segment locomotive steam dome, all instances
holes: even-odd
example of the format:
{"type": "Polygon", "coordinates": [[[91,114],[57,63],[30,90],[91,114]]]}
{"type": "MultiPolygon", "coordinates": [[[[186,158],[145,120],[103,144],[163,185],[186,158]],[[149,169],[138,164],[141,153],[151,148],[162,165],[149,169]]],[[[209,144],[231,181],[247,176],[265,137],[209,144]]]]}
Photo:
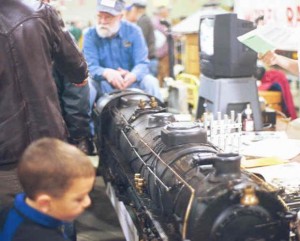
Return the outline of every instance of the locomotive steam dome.
{"type": "Polygon", "coordinates": [[[175,118],[173,114],[169,113],[155,113],[157,114],[153,114],[149,117],[148,124],[148,128],[159,127],[164,126],[172,122],[175,122],[175,118]]]}
{"type": "Polygon", "coordinates": [[[189,122],[175,122],[168,124],[163,130],[162,128],[161,134],[162,142],[168,147],[192,143],[206,143],[207,141],[207,135],[205,130],[201,127],[200,127],[199,123],[189,122]]]}

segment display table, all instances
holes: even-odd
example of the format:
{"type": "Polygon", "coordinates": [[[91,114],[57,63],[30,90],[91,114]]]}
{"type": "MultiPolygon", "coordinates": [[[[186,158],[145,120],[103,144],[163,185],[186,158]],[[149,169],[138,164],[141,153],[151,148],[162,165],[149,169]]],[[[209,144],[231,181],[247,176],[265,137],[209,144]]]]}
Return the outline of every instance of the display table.
{"type": "MultiPolygon", "coordinates": [[[[267,182],[272,185],[278,190],[282,190],[280,195],[287,204],[290,209],[299,213],[300,209],[300,139],[290,139],[286,133],[289,123],[286,119],[278,118],[275,129],[270,131],[262,132],[249,133],[248,143],[248,151],[242,148],[246,146],[241,146],[241,154],[245,155],[246,158],[242,161],[242,166],[248,171],[259,175],[267,182]]],[[[243,139],[244,145],[246,139],[243,139]]]]}

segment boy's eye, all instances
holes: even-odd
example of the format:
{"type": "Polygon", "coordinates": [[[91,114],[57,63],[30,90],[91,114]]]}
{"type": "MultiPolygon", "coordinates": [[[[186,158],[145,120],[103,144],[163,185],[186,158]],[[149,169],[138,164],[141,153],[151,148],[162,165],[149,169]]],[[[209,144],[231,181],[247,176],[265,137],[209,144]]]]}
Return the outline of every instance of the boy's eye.
{"type": "Polygon", "coordinates": [[[78,202],[82,202],[84,199],[84,197],[79,197],[81,198],[77,198],[76,201],[78,202]]]}

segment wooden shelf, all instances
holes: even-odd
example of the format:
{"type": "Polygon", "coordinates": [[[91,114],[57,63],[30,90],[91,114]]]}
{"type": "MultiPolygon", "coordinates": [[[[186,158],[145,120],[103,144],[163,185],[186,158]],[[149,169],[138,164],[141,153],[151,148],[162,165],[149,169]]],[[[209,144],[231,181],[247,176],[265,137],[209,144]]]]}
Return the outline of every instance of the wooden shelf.
{"type": "Polygon", "coordinates": [[[282,111],[282,95],[280,91],[259,91],[258,94],[265,99],[266,103],[267,106],[273,109],[280,111],[282,111]]]}

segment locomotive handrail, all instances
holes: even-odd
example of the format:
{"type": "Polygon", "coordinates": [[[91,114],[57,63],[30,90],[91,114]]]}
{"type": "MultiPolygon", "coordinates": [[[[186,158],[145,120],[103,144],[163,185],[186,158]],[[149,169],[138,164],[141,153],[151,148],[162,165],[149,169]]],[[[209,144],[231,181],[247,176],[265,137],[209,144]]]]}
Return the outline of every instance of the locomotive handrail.
{"type": "MultiPolygon", "coordinates": [[[[182,239],[184,240],[186,239],[187,227],[187,223],[190,215],[192,204],[195,198],[195,189],[184,180],[181,176],[177,174],[177,172],[161,159],[152,149],[143,139],[140,139],[143,144],[162,162],[166,167],[167,168],[169,168],[172,173],[191,191],[191,195],[188,203],[183,224],[182,233],[182,239]]],[[[168,192],[171,188],[164,184],[162,180],[158,177],[144,161],[137,151],[135,147],[130,141],[123,130],[121,130],[121,132],[136,155],[142,162],[145,166],[153,175],[155,179],[159,181],[168,192]]],[[[138,135],[138,133],[132,128],[136,135],[138,135]]]]}
{"type": "Polygon", "coordinates": [[[122,129],[121,132],[127,141],[131,148],[134,152],[136,155],[149,171],[149,172],[153,174],[156,180],[168,191],[172,188],[170,187],[169,187],[163,183],[163,182],[151,169],[138,153],[135,148],[127,137],[124,131],[122,129]]]}

